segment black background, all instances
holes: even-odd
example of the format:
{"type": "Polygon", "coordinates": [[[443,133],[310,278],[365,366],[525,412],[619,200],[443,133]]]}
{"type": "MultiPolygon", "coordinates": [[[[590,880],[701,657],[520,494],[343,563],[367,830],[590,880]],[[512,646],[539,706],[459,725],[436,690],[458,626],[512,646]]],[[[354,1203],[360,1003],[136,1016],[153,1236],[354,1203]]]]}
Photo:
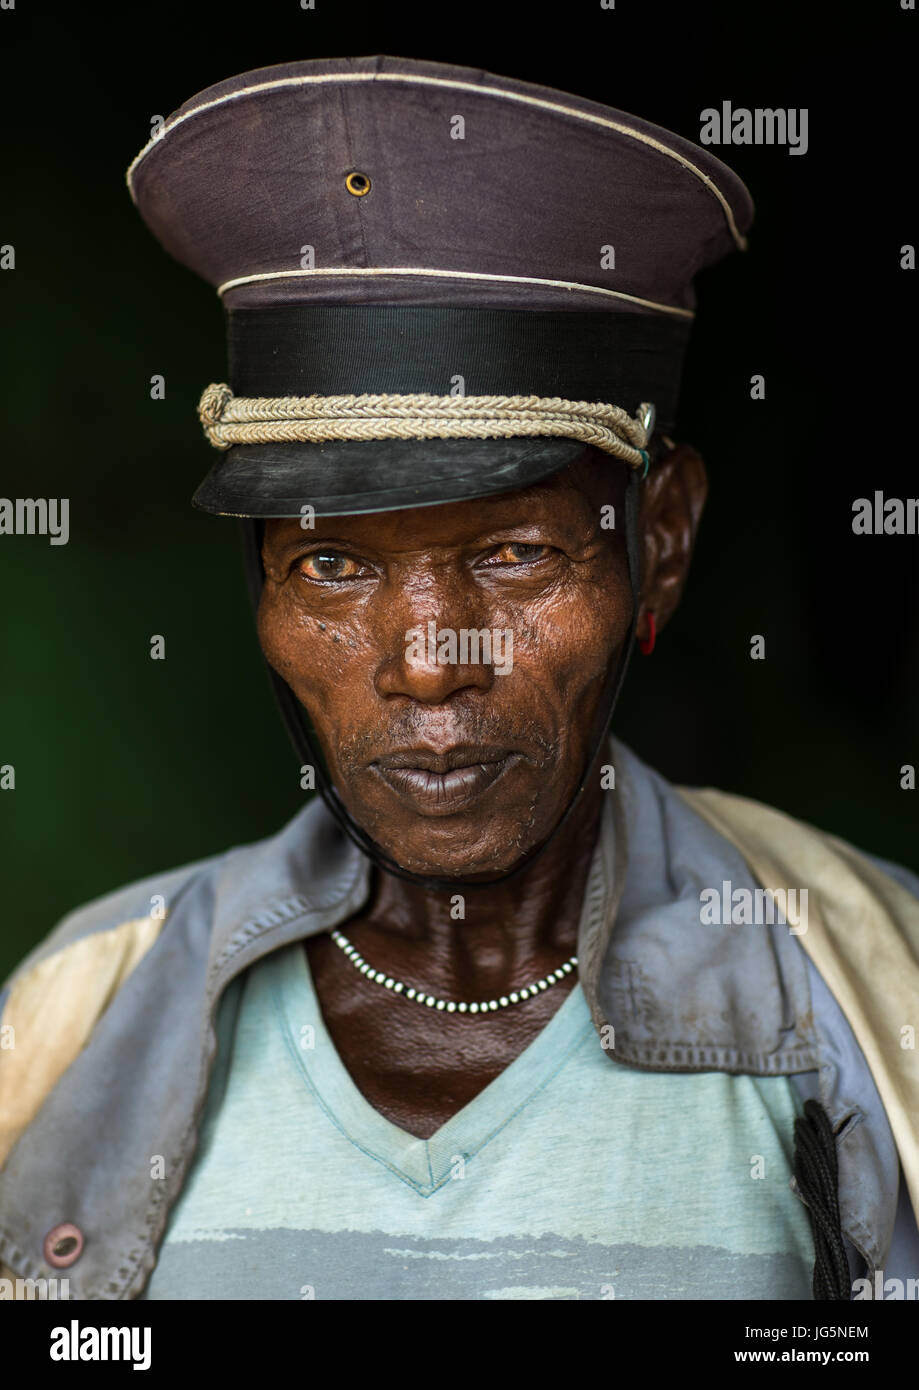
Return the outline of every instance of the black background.
{"type": "Polygon", "coordinates": [[[0,13],[3,143],[0,242],[16,246],[16,269],[0,275],[3,308],[0,496],[71,498],[71,543],[53,548],[43,536],[1,536],[0,763],[16,766],[16,790],[0,792],[3,924],[0,977],[68,910],[125,882],[274,832],[301,804],[298,769],[273,706],[244,591],[235,522],[194,513],[188,500],[212,460],[194,414],[201,389],[224,374],[223,314],[212,290],[165,256],[139,219],[124,184],[125,168],[150,136],[150,124],[208,85],[245,70],[295,59],[381,53],[463,64],[580,94],[652,120],[697,142],[705,106],[809,108],[809,152],[794,157],[782,146],[714,150],[746,180],[758,209],[749,250],[703,276],[678,433],[706,457],[712,486],[687,596],[651,658],[635,657],[614,728],[644,758],[673,780],[721,787],[768,802],[883,856],[918,868],[916,793],[900,789],[900,765],[919,762],[918,538],[852,535],[852,500],[862,495],[915,496],[913,274],[899,269],[900,246],[915,241],[915,15],[892,0],[856,5],[748,0],[595,3],[410,5],[264,0],[257,5],[167,3],[111,8],[18,2],[0,13]],[[167,660],[149,660],[151,634],[166,636],[167,660]],[[766,400],[749,400],[752,374],[766,375],[766,400]],[[150,377],[165,374],[166,400],[150,401],[150,377]],[[765,635],[767,660],[750,660],[750,637],[765,635]]]}

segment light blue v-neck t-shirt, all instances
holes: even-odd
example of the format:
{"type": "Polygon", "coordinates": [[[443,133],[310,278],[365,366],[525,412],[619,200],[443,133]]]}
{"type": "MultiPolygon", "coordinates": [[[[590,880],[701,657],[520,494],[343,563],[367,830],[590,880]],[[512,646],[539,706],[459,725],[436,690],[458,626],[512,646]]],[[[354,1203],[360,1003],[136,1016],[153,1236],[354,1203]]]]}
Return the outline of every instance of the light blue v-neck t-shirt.
{"type": "Polygon", "coordinates": [[[797,1093],[788,1078],[649,1072],[616,1063],[602,1048],[579,984],[535,1040],[485,1089],[427,1140],[406,1133],[374,1109],[354,1085],[324,1025],[302,941],[268,955],[231,984],[221,1003],[216,1061],[196,1159],[175,1208],[143,1299],[402,1300],[455,1299],[810,1299],[814,1251],[807,1211],[789,1187],[797,1093]]]}

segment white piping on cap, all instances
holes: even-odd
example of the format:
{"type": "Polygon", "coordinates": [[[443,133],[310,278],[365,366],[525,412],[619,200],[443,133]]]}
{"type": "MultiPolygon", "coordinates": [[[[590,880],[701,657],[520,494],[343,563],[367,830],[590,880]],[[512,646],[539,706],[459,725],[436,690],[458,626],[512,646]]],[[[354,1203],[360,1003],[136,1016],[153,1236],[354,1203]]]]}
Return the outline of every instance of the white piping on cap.
{"type": "Polygon", "coordinates": [[[546,286],[586,292],[617,298],[658,311],[691,319],[695,317],[693,311],[648,300],[620,291],[616,291],[597,286],[559,280],[476,272],[412,267],[372,267],[344,267],[306,270],[272,271],[234,278],[220,285],[216,292],[221,296],[229,290],[247,284],[289,278],[303,278],[321,276],[410,276],[454,278],[546,286]]]}

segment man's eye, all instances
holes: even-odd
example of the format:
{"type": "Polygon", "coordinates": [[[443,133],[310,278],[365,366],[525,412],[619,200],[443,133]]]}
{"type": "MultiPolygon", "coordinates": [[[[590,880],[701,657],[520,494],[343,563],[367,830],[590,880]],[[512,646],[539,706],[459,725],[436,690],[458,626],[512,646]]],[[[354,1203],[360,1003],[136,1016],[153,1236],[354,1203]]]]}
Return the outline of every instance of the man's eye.
{"type": "Polygon", "coordinates": [[[321,580],[337,580],[355,577],[361,568],[358,562],[347,556],[335,551],[317,551],[306,556],[299,562],[299,571],[306,579],[321,580]]]}
{"type": "Polygon", "coordinates": [[[545,545],[510,542],[502,545],[494,552],[492,557],[497,563],[512,564],[519,564],[543,558],[548,554],[549,547],[545,545]]]}

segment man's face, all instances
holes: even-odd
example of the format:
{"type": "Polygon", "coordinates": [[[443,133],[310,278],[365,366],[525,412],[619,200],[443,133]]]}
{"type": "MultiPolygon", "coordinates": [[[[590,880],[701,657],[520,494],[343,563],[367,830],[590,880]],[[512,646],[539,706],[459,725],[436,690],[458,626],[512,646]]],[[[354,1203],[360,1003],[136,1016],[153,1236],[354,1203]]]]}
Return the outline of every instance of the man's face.
{"type": "Polygon", "coordinates": [[[263,556],[266,579],[258,616],[259,637],[266,656],[308,711],[337,790],[354,819],[401,866],[420,875],[486,878],[506,871],[548,836],[569,804],[588,754],[588,737],[606,673],[626,634],[631,614],[631,597],[622,531],[625,466],[590,450],[569,469],[521,492],[451,504],[364,515],[317,519],[311,531],[292,518],[266,521],[263,556]],[[614,506],[616,529],[609,529],[609,506],[614,506]]]}

